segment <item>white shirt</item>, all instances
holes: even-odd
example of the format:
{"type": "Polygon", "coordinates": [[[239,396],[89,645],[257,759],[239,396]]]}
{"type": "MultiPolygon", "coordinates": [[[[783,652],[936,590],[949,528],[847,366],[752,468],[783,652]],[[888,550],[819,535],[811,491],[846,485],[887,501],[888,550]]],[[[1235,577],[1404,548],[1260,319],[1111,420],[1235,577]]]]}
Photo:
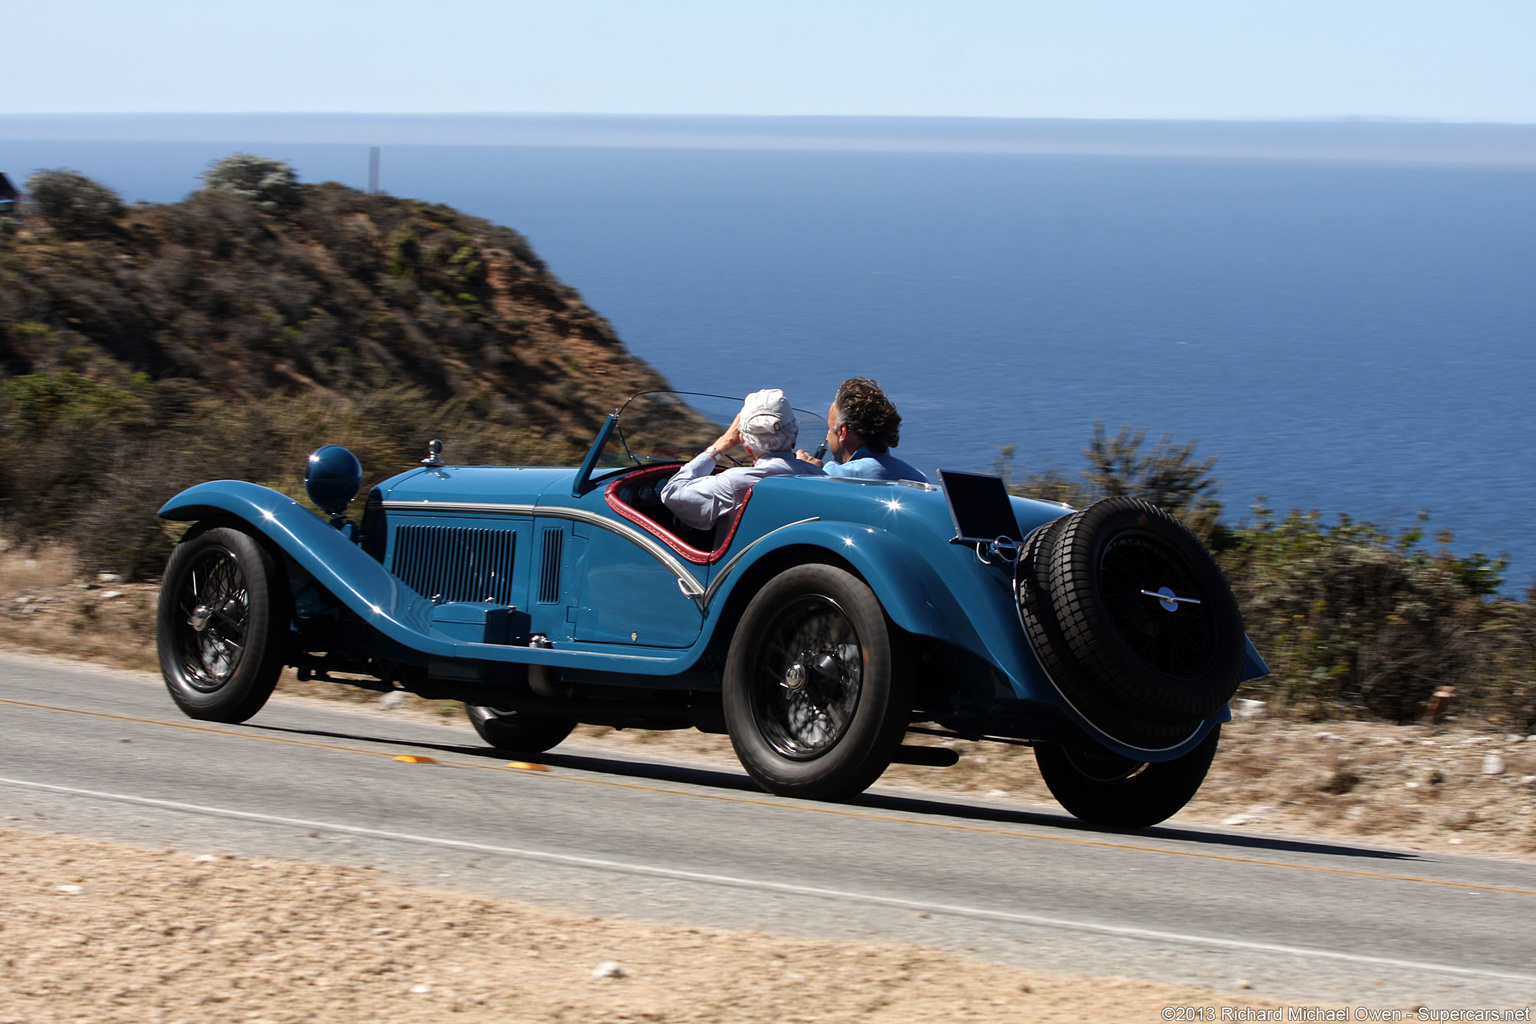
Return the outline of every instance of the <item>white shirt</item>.
{"type": "Polygon", "coordinates": [[[769,476],[784,475],[825,475],[822,469],[795,457],[792,451],[764,454],[752,466],[731,468],[711,476],[715,465],[713,455],[702,453],[683,466],[660,490],[661,500],[682,522],[695,529],[709,529],[722,519],[728,519],[743,503],[749,490],[757,481],[769,476]]]}

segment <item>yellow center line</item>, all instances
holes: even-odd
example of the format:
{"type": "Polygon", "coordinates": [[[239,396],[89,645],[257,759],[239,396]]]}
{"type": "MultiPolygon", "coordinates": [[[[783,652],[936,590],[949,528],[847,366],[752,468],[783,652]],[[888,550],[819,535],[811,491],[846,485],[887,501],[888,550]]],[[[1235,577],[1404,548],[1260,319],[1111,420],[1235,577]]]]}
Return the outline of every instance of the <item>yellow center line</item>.
{"type": "MultiPolygon", "coordinates": [[[[1403,882],[1472,891],[1536,896],[1536,889],[1452,880],[1328,865],[1310,865],[1212,851],[1173,849],[1143,844],[1075,836],[1032,833],[1004,827],[918,818],[833,804],[790,803],[780,798],[751,796],[692,789],[682,789],[594,776],[527,774],[530,779],[560,778],[566,781],[626,790],[825,815],[851,819],[1012,838],[1124,852],[1133,852],[1384,881],[1403,882]]],[[[279,736],[259,731],[260,727],[226,728],[189,721],[184,722],[2,699],[0,705],[61,713],[309,748],[389,759],[395,759],[397,750],[373,750],[356,746],[279,736]]],[[[436,766],[499,772],[520,771],[507,765],[454,760],[437,760],[436,766]]]]}

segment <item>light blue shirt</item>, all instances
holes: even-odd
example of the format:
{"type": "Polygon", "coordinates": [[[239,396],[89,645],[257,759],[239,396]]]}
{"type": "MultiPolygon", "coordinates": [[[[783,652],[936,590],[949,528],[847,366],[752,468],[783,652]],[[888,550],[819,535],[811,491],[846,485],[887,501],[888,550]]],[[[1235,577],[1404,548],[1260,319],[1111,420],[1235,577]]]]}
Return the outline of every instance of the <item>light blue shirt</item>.
{"type": "Polygon", "coordinates": [[[823,470],[797,458],[792,450],[765,454],[750,467],[734,467],[717,474],[713,473],[715,459],[707,453],[702,453],[679,469],[660,490],[661,500],[684,524],[697,529],[708,529],[723,519],[728,520],[743,503],[749,490],[759,480],[774,475],[825,475],[823,470]]]}
{"type": "Polygon", "coordinates": [[[847,462],[840,464],[830,460],[826,461],[823,467],[827,475],[836,477],[878,480],[910,480],[927,483],[927,477],[919,470],[892,454],[889,450],[876,454],[866,446],[858,449],[847,462]]]}

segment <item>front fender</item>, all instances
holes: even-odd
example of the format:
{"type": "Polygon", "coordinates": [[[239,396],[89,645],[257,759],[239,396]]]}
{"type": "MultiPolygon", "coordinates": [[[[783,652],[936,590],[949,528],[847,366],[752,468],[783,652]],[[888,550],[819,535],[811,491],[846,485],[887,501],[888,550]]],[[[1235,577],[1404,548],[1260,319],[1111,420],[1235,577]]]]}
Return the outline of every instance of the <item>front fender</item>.
{"type": "Polygon", "coordinates": [[[431,603],[402,584],[379,563],[316,514],[285,495],[265,487],[243,481],[223,480],[195,485],[172,498],[157,513],[161,518],[183,521],[225,516],[237,517],[271,541],[362,620],[392,639],[424,652],[452,656],[456,644],[428,637],[431,626],[431,603]]]}

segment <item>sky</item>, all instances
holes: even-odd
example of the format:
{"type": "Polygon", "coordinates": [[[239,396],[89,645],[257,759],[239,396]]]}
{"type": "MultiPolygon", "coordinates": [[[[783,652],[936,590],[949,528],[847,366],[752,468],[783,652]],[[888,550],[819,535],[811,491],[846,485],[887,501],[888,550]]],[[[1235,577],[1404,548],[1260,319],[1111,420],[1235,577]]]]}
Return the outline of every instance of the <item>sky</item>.
{"type": "Polygon", "coordinates": [[[588,113],[1258,120],[1367,118],[1536,124],[1536,0],[260,0],[3,0],[0,114],[109,112],[588,113]]]}

